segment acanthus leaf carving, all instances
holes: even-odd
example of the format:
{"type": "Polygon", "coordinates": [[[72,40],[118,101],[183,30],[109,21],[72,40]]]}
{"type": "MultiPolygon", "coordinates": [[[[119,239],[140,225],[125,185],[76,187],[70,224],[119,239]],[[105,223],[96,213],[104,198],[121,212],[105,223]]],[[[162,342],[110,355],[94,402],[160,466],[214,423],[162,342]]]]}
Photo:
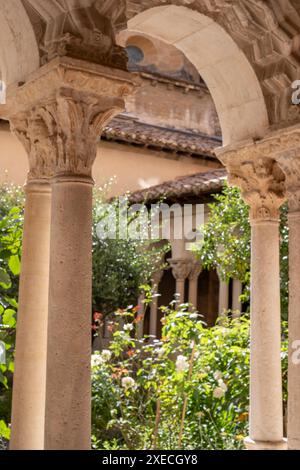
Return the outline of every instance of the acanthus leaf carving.
{"type": "Polygon", "coordinates": [[[267,220],[279,220],[279,209],[284,202],[286,197],[285,176],[283,172],[276,161],[269,157],[261,156],[257,157],[243,152],[238,152],[234,155],[229,157],[225,155],[221,159],[227,168],[229,175],[228,180],[230,184],[237,186],[241,189],[242,197],[250,205],[250,217],[252,221],[267,220]]]}
{"type": "Polygon", "coordinates": [[[186,259],[170,259],[168,260],[170,267],[171,265],[173,275],[176,280],[180,280],[182,281],[188,278],[192,268],[192,263],[190,260],[186,259]]]}
{"type": "Polygon", "coordinates": [[[111,119],[124,110],[125,106],[124,97],[135,90],[137,83],[127,72],[113,71],[104,67],[92,65],[65,58],[47,65],[31,77],[27,83],[16,89],[11,90],[5,110],[6,116],[11,122],[12,128],[24,146],[29,156],[30,166],[29,178],[46,177],[53,175],[74,175],[91,178],[91,169],[97,153],[97,145],[104,128],[111,119]]]}

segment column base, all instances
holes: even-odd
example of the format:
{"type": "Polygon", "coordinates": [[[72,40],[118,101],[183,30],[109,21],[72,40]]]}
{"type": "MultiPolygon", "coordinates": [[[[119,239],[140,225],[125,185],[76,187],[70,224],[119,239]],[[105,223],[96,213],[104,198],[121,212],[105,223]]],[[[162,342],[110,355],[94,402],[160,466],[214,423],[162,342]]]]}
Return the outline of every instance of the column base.
{"type": "Polygon", "coordinates": [[[271,441],[255,441],[250,438],[250,437],[246,437],[244,441],[247,450],[275,450],[273,451],[280,450],[287,450],[287,439],[282,439],[284,440],[275,442],[271,441]]]}

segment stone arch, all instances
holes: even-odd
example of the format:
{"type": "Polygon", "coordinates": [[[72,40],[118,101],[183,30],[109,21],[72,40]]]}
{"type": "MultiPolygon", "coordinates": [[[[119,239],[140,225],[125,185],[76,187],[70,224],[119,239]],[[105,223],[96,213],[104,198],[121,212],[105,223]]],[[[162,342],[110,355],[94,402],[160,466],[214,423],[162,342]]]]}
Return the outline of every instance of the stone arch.
{"type": "Polygon", "coordinates": [[[207,16],[183,6],[165,5],[148,9],[130,19],[128,23],[128,29],[134,33],[144,33],[159,39],[176,47],[183,52],[188,59],[194,64],[205,81],[215,102],[221,125],[224,145],[251,138],[261,138],[269,124],[266,106],[261,86],[253,69],[243,52],[223,27],[207,16]]]}
{"type": "Polygon", "coordinates": [[[0,0],[0,64],[2,76],[2,80],[6,83],[7,86],[13,83],[23,82],[29,74],[39,68],[39,53],[35,35],[33,29],[26,12],[21,2],[17,0],[0,0]]]}

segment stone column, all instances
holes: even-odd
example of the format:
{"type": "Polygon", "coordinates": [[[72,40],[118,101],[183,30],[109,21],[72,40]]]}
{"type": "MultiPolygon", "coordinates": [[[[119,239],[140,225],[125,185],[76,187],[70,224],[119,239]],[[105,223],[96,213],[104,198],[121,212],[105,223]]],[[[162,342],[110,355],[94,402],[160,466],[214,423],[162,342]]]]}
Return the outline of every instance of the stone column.
{"type": "Polygon", "coordinates": [[[242,283],[238,279],[234,279],[233,281],[232,298],[232,317],[235,318],[239,318],[241,313],[242,307],[241,300],[240,302],[240,297],[242,294],[242,283]]]}
{"type": "Polygon", "coordinates": [[[224,281],[219,273],[218,272],[219,282],[219,296],[218,307],[219,317],[227,317],[227,313],[229,306],[229,287],[228,282],[224,281]]]}
{"type": "Polygon", "coordinates": [[[277,163],[271,158],[267,156],[255,146],[221,154],[221,159],[229,171],[229,182],[241,186],[243,198],[250,204],[250,215],[252,231],[251,248],[251,349],[250,372],[250,435],[245,442],[248,449],[281,449],[286,447],[283,435],[282,387],[281,368],[281,325],[280,302],[279,261],[279,209],[284,201],[285,191],[285,178],[277,163]]]}
{"type": "MultiPolygon", "coordinates": [[[[129,73],[65,57],[58,57],[34,74],[20,87],[9,96],[5,110],[10,114],[17,108],[28,117],[33,113],[37,116],[47,143],[51,148],[51,152],[44,152],[42,162],[46,165],[50,159],[54,173],[51,179],[52,191],[49,286],[49,312],[47,330],[47,354],[45,403],[43,416],[44,424],[44,449],[71,450],[90,449],[91,425],[90,404],[91,306],[91,283],[92,277],[91,254],[92,189],[93,183],[91,173],[97,150],[97,144],[103,128],[109,120],[124,109],[124,97],[135,89],[135,83],[129,73]]],[[[33,350],[36,355],[40,354],[38,343],[34,341],[33,350]]],[[[15,432],[19,433],[20,422],[16,421],[15,432]]],[[[37,134],[33,140],[33,147],[39,138],[37,134]]],[[[27,427],[26,434],[31,433],[32,429],[27,427]]],[[[39,247],[42,256],[42,243],[39,247]]]]}
{"type": "Polygon", "coordinates": [[[157,335],[158,312],[158,293],[159,284],[162,278],[163,274],[163,270],[158,270],[160,271],[155,272],[153,276],[153,297],[150,306],[150,319],[149,334],[156,337],[157,335]]]}
{"type": "Polygon", "coordinates": [[[143,338],[144,332],[144,315],[145,303],[144,305],[145,296],[146,295],[142,294],[139,296],[138,303],[137,319],[136,330],[136,338],[137,340],[141,340],[143,338]]]}
{"type": "Polygon", "coordinates": [[[191,271],[189,275],[189,304],[197,310],[198,298],[198,279],[200,274],[202,270],[202,267],[200,262],[195,261],[192,265],[191,271]]]}
{"type": "Polygon", "coordinates": [[[289,335],[289,353],[288,376],[288,421],[287,426],[288,450],[300,450],[300,362],[299,358],[300,338],[300,254],[300,154],[298,149],[294,152],[284,153],[278,160],[280,165],[286,176],[286,181],[289,210],[288,218],[289,236],[289,315],[288,319],[289,335]]]}
{"type": "Polygon", "coordinates": [[[169,259],[168,261],[172,269],[173,276],[176,280],[176,293],[178,297],[178,303],[181,304],[185,301],[184,297],[185,291],[185,281],[188,277],[191,271],[191,260],[183,258],[181,259],[169,259]]]}
{"type": "Polygon", "coordinates": [[[38,120],[33,115],[30,119],[21,118],[11,121],[11,128],[24,145],[29,157],[30,170],[25,188],[26,201],[25,206],[21,270],[19,289],[19,303],[17,323],[15,365],[13,384],[12,417],[12,425],[10,445],[10,449],[27,450],[40,450],[44,448],[44,430],[46,374],[47,336],[50,235],[51,195],[49,180],[51,173],[51,168],[43,164],[43,159],[50,155],[51,148],[47,144],[47,135],[43,133],[38,120]]]}

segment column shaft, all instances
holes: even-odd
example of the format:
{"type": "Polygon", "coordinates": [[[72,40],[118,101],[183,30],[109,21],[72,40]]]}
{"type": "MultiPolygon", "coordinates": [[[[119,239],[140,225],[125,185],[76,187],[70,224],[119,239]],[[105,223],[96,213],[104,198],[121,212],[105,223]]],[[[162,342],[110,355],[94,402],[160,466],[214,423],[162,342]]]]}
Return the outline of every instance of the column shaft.
{"type": "Polygon", "coordinates": [[[185,301],[185,279],[179,278],[177,278],[176,281],[176,294],[178,294],[178,300],[179,304],[183,304],[185,301]]]}
{"type": "Polygon", "coordinates": [[[189,303],[194,306],[196,310],[197,309],[198,299],[198,276],[197,278],[193,278],[189,280],[189,303]]]}
{"type": "Polygon", "coordinates": [[[92,187],[91,180],[78,177],[61,177],[54,179],[52,187],[51,261],[50,266],[49,315],[45,428],[45,449],[89,449],[91,434],[90,360],[91,348],[91,327],[92,247],[91,233],[92,215],[92,187]]]}
{"type": "Polygon", "coordinates": [[[238,279],[234,279],[233,281],[232,298],[232,304],[233,318],[238,318],[240,315],[242,307],[242,305],[240,301],[240,297],[242,293],[242,284],[238,279]]]}
{"type": "Polygon", "coordinates": [[[10,445],[10,449],[25,450],[42,450],[44,446],[44,427],[45,405],[46,376],[47,336],[48,301],[50,237],[51,193],[50,185],[46,182],[29,182],[26,187],[26,198],[22,253],[21,273],[19,291],[19,303],[17,325],[15,369],[13,384],[12,419],[12,429],[10,445]]]}
{"type": "Polygon", "coordinates": [[[283,433],[282,389],[281,366],[281,333],[279,274],[279,225],[278,221],[263,220],[252,222],[251,285],[251,348],[250,381],[250,439],[246,442],[251,449],[251,442],[257,448],[267,449],[284,446],[283,433]]]}
{"type": "Polygon", "coordinates": [[[300,268],[300,212],[291,212],[288,217],[289,227],[289,321],[289,355],[288,378],[288,424],[287,428],[288,440],[288,448],[292,450],[300,450],[300,372],[299,355],[296,350],[299,350],[300,332],[300,268]]]}
{"type": "Polygon", "coordinates": [[[229,287],[228,283],[219,278],[220,279],[219,288],[219,316],[224,316],[224,311],[227,311],[229,306],[229,287]]]}
{"type": "Polygon", "coordinates": [[[152,336],[157,336],[157,327],[158,307],[158,297],[156,297],[154,296],[151,302],[150,307],[150,319],[149,334],[152,336]]]}

